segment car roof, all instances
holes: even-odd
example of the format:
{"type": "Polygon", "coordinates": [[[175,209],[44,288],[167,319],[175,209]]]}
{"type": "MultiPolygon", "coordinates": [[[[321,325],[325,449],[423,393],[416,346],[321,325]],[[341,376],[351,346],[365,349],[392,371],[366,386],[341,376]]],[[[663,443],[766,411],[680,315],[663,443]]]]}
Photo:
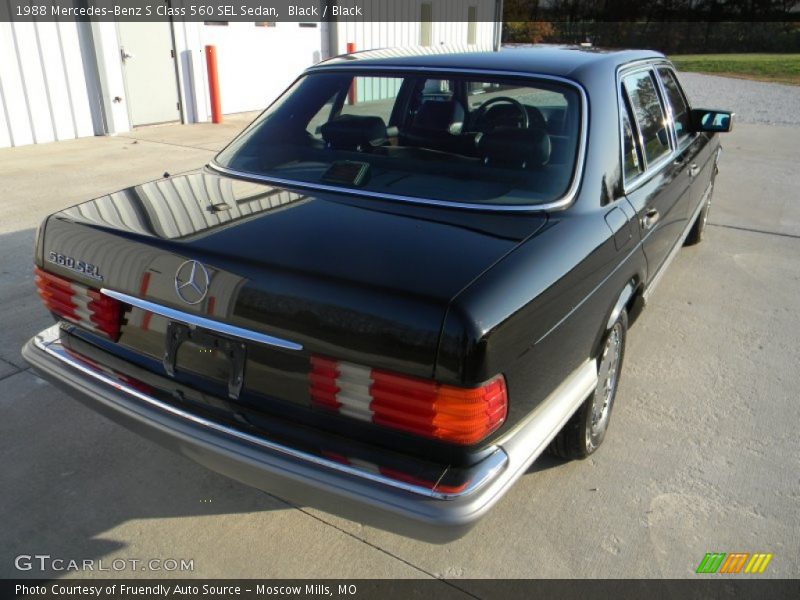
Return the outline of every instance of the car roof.
{"type": "Polygon", "coordinates": [[[358,52],[336,56],[317,64],[310,69],[333,67],[367,67],[371,68],[388,67],[394,68],[467,69],[483,71],[503,71],[571,77],[588,67],[592,69],[607,69],[612,73],[620,66],[636,61],[652,59],[664,59],[664,54],[647,50],[609,50],[590,47],[572,46],[535,45],[531,46],[505,46],[498,50],[470,50],[441,46],[381,49],[358,52]]]}

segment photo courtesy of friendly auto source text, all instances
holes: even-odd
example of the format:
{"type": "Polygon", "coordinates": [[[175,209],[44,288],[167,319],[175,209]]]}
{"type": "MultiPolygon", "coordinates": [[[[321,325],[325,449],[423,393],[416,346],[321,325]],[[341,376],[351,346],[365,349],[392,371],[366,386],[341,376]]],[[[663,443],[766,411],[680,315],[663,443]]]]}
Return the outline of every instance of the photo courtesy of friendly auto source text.
{"type": "Polygon", "coordinates": [[[0,579],[12,597],[406,597],[415,593],[481,598],[568,595],[582,589],[622,597],[642,585],[653,597],[792,597],[798,594],[799,380],[800,208],[796,200],[800,98],[800,12],[786,4],[656,2],[643,5],[492,0],[249,2],[10,1],[0,6],[0,176],[4,217],[0,226],[0,382],[0,484],[3,488],[0,579]]]}

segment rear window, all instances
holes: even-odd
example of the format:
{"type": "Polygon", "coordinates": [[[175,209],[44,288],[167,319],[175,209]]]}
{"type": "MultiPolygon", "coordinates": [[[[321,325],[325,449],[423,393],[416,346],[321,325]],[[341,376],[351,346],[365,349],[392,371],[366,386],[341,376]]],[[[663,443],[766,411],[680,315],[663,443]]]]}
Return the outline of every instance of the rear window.
{"type": "Polygon", "coordinates": [[[331,71],[303,75],[288,91],[215,158],[218,165],[247,174],[299,183],[365,191],[375,194],[461,203],[495,205],[533,205],[556,201],[569,190],[575,169],[582,115],[580,97],[575,87],[550,81],[431,73],[406,75],[331,71]]]}

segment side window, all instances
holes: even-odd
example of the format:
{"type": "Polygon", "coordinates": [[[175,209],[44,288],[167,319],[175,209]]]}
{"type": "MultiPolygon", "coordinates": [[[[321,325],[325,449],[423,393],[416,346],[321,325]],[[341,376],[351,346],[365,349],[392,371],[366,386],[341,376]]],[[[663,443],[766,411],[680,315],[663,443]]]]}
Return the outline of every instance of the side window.
{"type": "Polygon", "coordinates": [[[424,83],[421,92],[421,101],[450,101],[453,99],[455,86],[454,83],[448,80],[434,79],[427,79],[424,83]]]}
{"type": "Polygon", "coordinates": [[[673,121],[677,138],[679,141],[689,135],[689,109],[684,95],[674,74],[670,69],[664,68],[659,68],[658,71],[666,92],[667,99],[671,108],[673,121]]]}
{"type": "Polygon", "coordinates": [[[641,163],[629,115],[628,107],[622,106],[622,127],[623,159],[623,166],[624,176],[626,180],[631,180],[643,172],[643,167],[641,163]]]}
{"type": "Polygon", "coordinates": [[[379,116],[388,126],[396,99],[402,83],[402,78],[386,77],[355,77],[348,99],[342,107],[340,115],[379,116]]]}
{"type": "Polygon", "coordinates": [[[320,131],[321,126],[329,120],[335,104],[339,92],[333,94],[311,119],[306,127],[306,131],[314,137],[318,139],[322,139],[320,131]]]}
{"type": "Polygon", "coordinates": [[[633,74],[623,79],[623,85],[627,93],[641,135],[646,161],[649,165],[670,152],[669,138],[664,111],[660,102],[652,72],[648,70],[633,74]]]}

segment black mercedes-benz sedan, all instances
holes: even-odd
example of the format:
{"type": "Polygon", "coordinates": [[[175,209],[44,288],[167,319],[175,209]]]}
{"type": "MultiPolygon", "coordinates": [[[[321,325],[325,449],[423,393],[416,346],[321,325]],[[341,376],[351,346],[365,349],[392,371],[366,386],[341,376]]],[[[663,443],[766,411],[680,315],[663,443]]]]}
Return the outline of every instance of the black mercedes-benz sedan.
{"type": "Polygon", "coordinates": [[[623,362],[627,330],[680,247],[702,240],[720,153],[718,133],[731,129],[731,112],[691,108],[671,64],[660,53],[566,48],[530,48],[454,54],[375,51],[333,58],[309,69],[204,169],[128,188],[60,211],[44,220],[36,237],[35,268],[39,295],[58,323],[33,337],[22,351],[36,372],[111,419],[228,476],[293,501],[433,542],[461,536],[499,500],[545,449],[567,459],[592,455],[606,435],[623,362]]]}

